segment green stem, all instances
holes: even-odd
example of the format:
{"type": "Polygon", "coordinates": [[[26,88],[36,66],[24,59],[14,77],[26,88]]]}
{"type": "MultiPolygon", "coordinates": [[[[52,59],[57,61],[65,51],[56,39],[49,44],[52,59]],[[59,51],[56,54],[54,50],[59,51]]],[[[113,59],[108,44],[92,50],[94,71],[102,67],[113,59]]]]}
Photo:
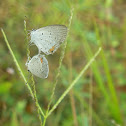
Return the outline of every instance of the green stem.
{"type": "Polygon", "coordinates": [[[63,46],[63,50],[62,50],[60,58],[59,63],[58,71],[56,76],[55,81],[52,92],[50,99],[50,101],[48,105],[47,112],[46,112],[47,114],[49,110],[54,96],[56,87],[58,80],[58,79],[60,75],[60,71],[63,59],[65,54],[65,50],[67,45],[67,40],[70,29],[71,23],[73,17],[73,13],[74,9],[73,6],[71,10],[71,15],[69,19],[68,31],[66,40],[63,46]]]}
{"type": "Polygon", "coordinates": [[[43,126],[45,126],[46,121],[47,117],[47,116],[44,117],[43,126]]]}
{"type": "Polygon", "coordinates": [[[90,60],[87,64],[82,70],[80,73],[70,85],[66,90],[61,96],[54,106],[53,106],[51,110],[49,111],[47,116],[48,116],[55,110],[58,105],[68,93],[71,89],[77,82],[84,73],[89,67],[91,64],[95,59],[100,52],[101,50],[101,46],[99,49],[95,54],[90,60]]]}
{"type": "MultiPolygon", "coordinates": [[[[3,35],[8,48],[11,54],[16,65],[18,70],[19,70],[19,72],[21,75],[29,91],[32,98],[34,98],[34,95],[29,84],[28,83],[20,67],[14,54],[10,46],[6,36],[2,28],[1,27],[1,31],[3,35]]],[[[42,115],[45,116],[39,104],[38,103],[38,107],[42,115]]]]}
{"type": "MultiPolygon", "coordinates": [[[[36,93],[35,83],[34,80],[33,75],[31,76],[32,84],[33,91],[35,103],[37,110],[38,116],[40,123],[41,126],[42,126],[42,122],[41,115],[39,108],[38,101],[36,93]]],[[[28,34],[26,26],[26,22],[24,19],[24,30],[26,38],[26,42],[27,46],[26,44],[27,48],[27,50],[28,62],[30,59],[30,52],[29,47],[28,34]]]]}
{"type": "Polygon", "coordinates": [[[32,84],[34,97],[35,103],[37,109],[38,117],[40,122],[40,126],[42,126],[42,122],[41,115],[38,104],[38,101],[36,93],[35,84],[33,76],[33,74],[31,78],[32,78],[32,84]]]}

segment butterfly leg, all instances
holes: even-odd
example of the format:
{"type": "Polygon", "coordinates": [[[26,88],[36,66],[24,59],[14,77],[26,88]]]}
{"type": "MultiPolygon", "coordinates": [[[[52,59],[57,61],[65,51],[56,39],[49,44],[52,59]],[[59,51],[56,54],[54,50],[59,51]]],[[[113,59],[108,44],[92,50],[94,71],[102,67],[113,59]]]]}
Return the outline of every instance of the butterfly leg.
{"type": "Polygon", "coordinates": [[[41,54],[41,50],[39,48],[38,53],[39,54],[41,54]]]}

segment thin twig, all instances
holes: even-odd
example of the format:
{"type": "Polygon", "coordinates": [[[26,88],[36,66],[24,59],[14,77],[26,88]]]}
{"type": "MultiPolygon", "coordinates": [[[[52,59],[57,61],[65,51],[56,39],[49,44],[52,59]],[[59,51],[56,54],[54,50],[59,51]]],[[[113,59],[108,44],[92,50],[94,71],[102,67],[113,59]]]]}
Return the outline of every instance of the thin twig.
{"type": "Polygon", "coordinates": [[[101,46],[99,49],[91,59],[87,64],[82,70],[80,73],[70,85],[66,90],[61,96],[59,99],[49,112],[47,116],[49,116],[56,108],[59,104],[64,98],[72,88],[77,82],[84,73],[89,67],[95,59],[100,52],[101,50],[101,46]]]}
{"type": "Polygon", "coordinates": [[[31,78],[32,78],[32,84],[34,97],[35,103],[37,109],[38,117],[40,122],[40,126],[42,126],[42,122],[41,115],[38,104],[38,101],[36,93],[35,82],[34,81],[33,74],[31,78]]]}
{"type": "MultiPolygon", "coordinates": [[[[38,116],[40,123],[41,126],[42,126],[42,122],[41,115],[39,108],[38,101],[36,93],[35,82],[33,76],[34,75],[31,76],[32,84],[33,91],[35,103],[37,110],[38,116]]],[[[28,34],[26,26],[26,22],[24,19],[24,30],[26,38],[27,48],[27,52],[28,60],[27,63],[30,59],[30,52],[29,47],[28,34]]]]}
{"type": "MultiPolygon", "coordinates": [[[[26,79],[21,69],[21,67],[20,67],[18,62],[10,46],[6,36],[2,28],[1,29],[2,33],[4,37],[5,41],[10,52],[16,65],[18,70],[19,70],[19,72],[23,79],[25,83],[25,84],[27,87],[29,91],[32,98],[34,98],[34,95],[29,84],[26,79]]],[[[43,116],[45,116],[43,112],[41,107],[40,106],[38,102],[38,106],[40,111],[43,116]]]]}
{"type": "MultiPolygon", "coordinates": [[[[67,41],[68,35],[67,36],[67,37],[63,47],[63,50],[62,50],[60,58],[59,63],[58,71],[56,76],[55,81],[53,88],[51,98],[50,96],[50,101],[48,105],[48,108],[46,113],[48,113],[48,112],[50,108],[51,103],[55,92],[55,90],[58,80],[60,73],[60,71],[63,59],[65,54],[65,50],[67,45],[67,41]]],[[[73,15],[73,12],[74,8],[72,8],[71,11],[71,15],[69,21],[68,30],[68,34],[69,32],[70,28],[73,15]]]]}

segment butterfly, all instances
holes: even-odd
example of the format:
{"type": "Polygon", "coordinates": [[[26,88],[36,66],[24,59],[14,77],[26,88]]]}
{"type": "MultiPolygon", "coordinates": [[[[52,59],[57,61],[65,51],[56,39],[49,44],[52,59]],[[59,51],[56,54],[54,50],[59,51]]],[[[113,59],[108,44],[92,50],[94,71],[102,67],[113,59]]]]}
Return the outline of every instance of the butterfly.
{"type": "Polygon", "coordinates": [[[30,44],[34,44],[38,47],[39,53],[43,52],[44,53],[47,55],[55,53],[56,51],[65,40],[67,35],[67,27],[64,25],[49,25],[51,26],[46,26],[38,29],[36,30],[32,30],[30,33],[31,41],[30,39],[30,44]]]}
{"type": "Polygon", "coordinates": [[[39,54],[34,56],[30,59],[30,60],[26,62],[26,64],[28,71],[29,71],[34,75],[41,78],[47,78],[48,77],[49,69],[48,62],[44,55],[39,54]]]}

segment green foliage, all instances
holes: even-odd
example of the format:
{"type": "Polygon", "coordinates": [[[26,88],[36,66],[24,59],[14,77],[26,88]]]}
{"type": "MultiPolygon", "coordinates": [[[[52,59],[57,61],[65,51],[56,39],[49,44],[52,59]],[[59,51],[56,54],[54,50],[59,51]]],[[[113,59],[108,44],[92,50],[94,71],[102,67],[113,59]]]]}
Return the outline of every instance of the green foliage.
{"type": "MultiPolygon", "coordinates": [[[[40,124],[38,119],[39,115],[36,102],[42,109],[41,114],[46,112],[54,84],[57,73],[59,73],[56,84],[55,93],[51,103],[50,110],[54,107],[64,91],[68,88],[79,75],[83,68],[98,49],[99,45],[103,48],[100,54],[90,67],[76,82],[76,83],[72,89],[73,94],[69,93],[65,98],[61,99],[60,103],[47,119],[46,124],[48,126],[52,125],[57,126],[61,125],[70,126],[90,126],[88,125],[97,126],[107,126],[126,125],[125,116],[126,118],[125,99],[126,81],[125,77],[126,73],[125,68],[125,51],[126,47],[125,40],[126,26],[125,7],[126,1],[100,0],[62,0],[58,1],[46,0],[48,1],[40,0],[32,1],[18,0],[3,0],[0,5],[0,24],[6,34],[15,57],[12,58],[4,41],[3,35],[0,33],[0,108],[0,125],[4,126],[13,125],[17,126],[20,125],[25,125],[27,126],[31,125],[35,126],[40,124]],[[27,48],[29,37],[26,41],[26,36],[29,32],[24,33],[24,19],[27,23],[27,30],[35,29],[44,26],[54,24],[65,24],[68,28],[71,12],[71,8],[74,7],[73,17],[69,31],[65,53],[63,61],[60,60],[60,54],[62,55],[62,49],[60,48],[54,55],[48,56],[50,72],[48,78],[44,80],[34,77],[35,84],[33,89],[31,78],[25,66],[25,63],[27,59],[27,48]],[[13,58],[17,59],[20,72],[18,71],[13,58]],[[6,68],[12,68],[15,73],[9,73],[6,68]],[[60,71],[57,70],[59,61],[61,61],[61,67],[60,71]],[[32,93],[34,88],[36,91],[36,96],[32,93]],[[75,119],[78,124],[73,124],[75,119]],[[23,83],[27,82],[28,81],[29,86],[23,83]],[[38,98],[38,103],[34,98],[34,97],[38,98]],[[24,73],[21,76],[20,73],[24,73]],[[92,94],[93,98],[91,99],[92,94]]],[[[31,56],[38,53],[36,47],[33,46],[29,49],[33,51],[29,55],[31,56]]],[[[42,116],[42,122],[45,120],[42,116]]],[[[62,48],[64,48],[63,44],[62,48]]]]}
{"type": "Polygon", "coordinates": [[[1,95],[5,94],[9,92],[12,86],[12,83],[8,82],[2,82],[0,85],[0,95],[1,95]]]}
{"type": "Polygon", "coordinates": [[[17,115],[15,111],[13,111],[12,114],[11,126],[19,126],[18,120],[17,119],[17,115]]]}

